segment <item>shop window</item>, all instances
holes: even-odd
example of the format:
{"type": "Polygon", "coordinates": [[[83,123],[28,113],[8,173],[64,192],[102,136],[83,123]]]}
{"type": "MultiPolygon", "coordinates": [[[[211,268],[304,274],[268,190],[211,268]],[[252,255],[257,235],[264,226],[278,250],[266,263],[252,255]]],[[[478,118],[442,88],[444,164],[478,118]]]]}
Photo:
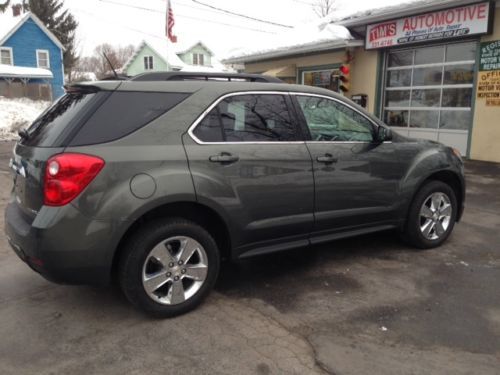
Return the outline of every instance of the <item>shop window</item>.
{"type": "Polygon", "coordinates": [[[402,127],[453,130],[469,130],[472,120],[471,109],[477,42],[467,42],[391,51],[386,56],[383,120],[391,126],[402,127]]]}
{"type": "Polygon", "coordinates": [[[302,72],[302,83],[309,86],[322,87],[339,93],[339,83],[340,71],[337,69],[326,69],[324,70],[306,71],[302,72]]]}

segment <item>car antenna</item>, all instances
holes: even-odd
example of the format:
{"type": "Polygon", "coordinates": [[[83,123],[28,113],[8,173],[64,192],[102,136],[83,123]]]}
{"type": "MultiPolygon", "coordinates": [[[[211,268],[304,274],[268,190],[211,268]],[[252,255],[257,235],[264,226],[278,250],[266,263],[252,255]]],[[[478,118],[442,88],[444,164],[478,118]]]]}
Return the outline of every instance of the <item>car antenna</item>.
{"type": "Polygon", "coordinates": [[[118,75],[109,59],[106,54],[106,53],[102,52],[104,53],[102,53],[104,57],[107,61],[112,70],[114,75],[116,79],[119,79],[118,75]]]}

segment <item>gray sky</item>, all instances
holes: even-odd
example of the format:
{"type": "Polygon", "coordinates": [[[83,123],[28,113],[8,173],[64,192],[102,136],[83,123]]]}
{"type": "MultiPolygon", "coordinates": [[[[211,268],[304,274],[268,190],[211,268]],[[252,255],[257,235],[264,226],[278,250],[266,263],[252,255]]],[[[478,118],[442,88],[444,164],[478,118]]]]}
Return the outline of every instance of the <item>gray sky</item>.
{"type": "MultiPolygon", "coordinates": [[[[91,54],[95,46],[105,42],[124,45],[131,43],[136,45],[143,39],[153,38],[159,40],[164,38],[166,0],[64,0],[65,5],[76,17],[79,23],[79,28],[77,32],[78,48],[82,56],[91,54]]],[[[258,22],[231,15],[227,15],[196,3],[191,0],[171,0],[175,18],[174,32],[178,37],[179,45],[189,44],[199,40],[204,41],[219,57],[223,57],[231,49],[249,44],[256,44],[274,34],[286,31],[288,28],[258,22]]],[[[318,19],[310,6],[316,0],[254,0],[250,1],[234,0],[199,0],[205,3],[249,16],[287,25],[294,26],[318,19]]],[[[398,4],[399,0],[337,0],[338,7],[343,12],[349,9],[358,10],[377,6],[398,4]]]]}

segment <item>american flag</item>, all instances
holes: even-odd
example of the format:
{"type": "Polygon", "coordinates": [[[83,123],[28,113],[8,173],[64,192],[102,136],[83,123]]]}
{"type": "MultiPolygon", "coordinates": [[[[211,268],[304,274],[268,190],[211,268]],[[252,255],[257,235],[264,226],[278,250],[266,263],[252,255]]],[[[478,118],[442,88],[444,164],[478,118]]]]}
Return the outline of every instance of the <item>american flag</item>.
{"type": "Polygon", "coordinates": [[[171,5],[170,0],[167,0],[166,24],[166,36],[169,38],[172,43],[176,43],[177,42],[177,38],[173,33],[173,28],[175,24],[175,21],[172,8],[171,5]]]}

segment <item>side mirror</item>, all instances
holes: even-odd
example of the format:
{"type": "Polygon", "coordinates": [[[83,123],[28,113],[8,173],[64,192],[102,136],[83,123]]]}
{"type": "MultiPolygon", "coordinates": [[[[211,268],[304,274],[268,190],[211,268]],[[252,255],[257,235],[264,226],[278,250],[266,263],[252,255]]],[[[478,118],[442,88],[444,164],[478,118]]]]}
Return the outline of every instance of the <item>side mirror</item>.
{"type": "Polygon", "coordinates": [[[389,141],[392,140],[392,132],[390,128],[382,126],[379,126],[378,128],[377,135],[377,139],[375,139],[379,142],[389,141]]]}

